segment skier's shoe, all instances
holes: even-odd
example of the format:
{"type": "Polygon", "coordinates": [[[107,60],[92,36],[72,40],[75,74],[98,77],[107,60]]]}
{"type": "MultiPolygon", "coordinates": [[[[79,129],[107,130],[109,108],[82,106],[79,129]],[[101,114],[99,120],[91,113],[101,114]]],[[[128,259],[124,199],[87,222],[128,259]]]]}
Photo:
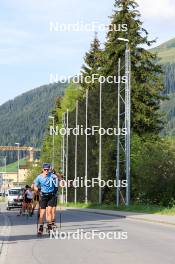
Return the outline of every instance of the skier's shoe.
{"type": "Polygon", "coordinates": [[[43,233],[43,225],[40,225],[38,232],[38,235],[42,235],[43,233]]]}
{"type": "Polygon", "coordinates": [[[48,223],[50,224],[47,224],[47,229],[49,235],[50,233],[50,231],[53,230],[52,224],[48,223]]]}
{"type": "Polygon", "coordinates": [[[54,223],[56,222],[52,222],[52,230],[56,230],[58,228],[56,224],[54,223]]]}
{"type": "Polygon", "coordinates": [[[57,227],[57,226],[55,222],[56,221],[52,221],[52,224],[51,222],[52,227],[57,227]]]}

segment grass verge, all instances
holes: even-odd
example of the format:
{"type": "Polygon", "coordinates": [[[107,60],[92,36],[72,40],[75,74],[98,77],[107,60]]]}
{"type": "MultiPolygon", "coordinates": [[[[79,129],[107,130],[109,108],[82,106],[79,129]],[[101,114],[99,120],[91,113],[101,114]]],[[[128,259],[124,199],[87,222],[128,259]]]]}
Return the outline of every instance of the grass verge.
{"type": "Polygon", "coordinates": [[[117,208],[116,207],[114,204],[104,204],[100,205],[91,203],[86,204],[84,203],[76,203],[78,204],[72,203],[67,203],[67,207],[84,208],[96,209],[109,210],[124,211],[142,213],[155,214],[168,215],[175,216],[175,207],[169,208],[164,207],[160,206],[153,205],[139,204],[131,204],[129,207],[121,206],[117,208]]]}

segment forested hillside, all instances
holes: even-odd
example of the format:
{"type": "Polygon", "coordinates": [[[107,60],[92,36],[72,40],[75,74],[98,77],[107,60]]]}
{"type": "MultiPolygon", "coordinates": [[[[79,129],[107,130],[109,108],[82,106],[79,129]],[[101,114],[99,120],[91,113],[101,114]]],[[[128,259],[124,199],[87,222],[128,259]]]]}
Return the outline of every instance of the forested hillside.
{"type": "Polygon", "coordinates": [[[165,116],[165,128],[162,132],[162,135],[175,135],[175,63],[169,63],[163,65],[164,73],[164,78],[165,88],[163,93],[168,97],[168,101],[166,101],[162,102],[161,109],[165,116]]]}
{"type": "Polygon", "coordinates": [[[175,93],[175,62],[174,64],[172,63],[167,63],[169,64],[164,64],[163,67],[164,72],[165,88],[164,93],[165,95],[169,95],[173,93],[175,93]]]}
{"type": "Polygon", "coordinates": [[[166,123],[165,128],[162,133],[162,134],[167,135],[175,135],[175,38],[174,38],[170,40],[153,49],[152,50],[152,51],[157,53],[160,62],[163,66],[164,76],[164,89],[163,94],[168,96],[169,101],[166,101],[162,102],[161,107],[161,111],[163,111],[165,115],[165,121],[166,123]]]}
{"type": "MultiPolygon", "coordinates": [[[[4,104],[0,106],[0,145],[13,145],[18,142],[22,145],[33,146],[40,147],[48,121],[48,116],[54,107],[57,96],[63,96],[66,84],[51,84],[49,85],[45,85],[25,93],[17,97],[13,100],[11,100],[4,104]]],[[[16,153],[11,153],[7,152],[8,158],[8,162],[14,161],[16,153]]]]}

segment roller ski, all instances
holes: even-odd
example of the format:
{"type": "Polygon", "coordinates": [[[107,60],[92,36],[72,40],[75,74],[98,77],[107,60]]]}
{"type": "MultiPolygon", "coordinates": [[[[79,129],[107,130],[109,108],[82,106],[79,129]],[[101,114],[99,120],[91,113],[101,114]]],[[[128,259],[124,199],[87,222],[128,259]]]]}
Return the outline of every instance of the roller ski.
{"type": "Polygon", "coordinates": [[[52,230],[55,231],[59,228],[58,227],[55,222],[52,222],[52,230]]]}
{"type": "Polygon", "coordinates": [[[44,229],[43,225],[40,225],[40,226],[37,233],[38,236],[42,236],[43,234],[44,229]]]}
{"type": "Polygon", "coordinates": [[[46,230],[48,234],[49,236],[50,234],[50,233],[53,229],[53,228],[52,224],[47,224],[47,226],[46,230]]]}

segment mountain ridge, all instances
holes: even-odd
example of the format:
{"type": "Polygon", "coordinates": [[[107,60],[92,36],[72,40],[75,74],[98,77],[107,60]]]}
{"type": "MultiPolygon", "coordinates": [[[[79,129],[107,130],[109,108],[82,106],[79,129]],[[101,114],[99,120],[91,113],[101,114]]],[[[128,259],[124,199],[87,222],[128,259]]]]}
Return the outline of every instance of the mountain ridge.
{"type": "Polygon", "coordinates": [[[158,53],[157,54],[160,59],[160,63],[164,64],[171,63],[175,63],[175,38],[173,38],[169,40],[165,42],[164,42],[156,47],[152,49],[149,50],[152,52],[158,53]]]}
{"type": "MultiPolygon", "coordinates": [[[[0,145],[13,145],[18,142],[22,145],[37,147],[41,147],[44,134],[47,128],[48,122],[48,117],[51,112],[55,106],[56,98],[64,95],[64,91],[67,85],[68,84],[56,83],[54,84],[44,85],[33,89],[18,96],[4,103],[0,107],[0,145]]],[[[4,155],[8,156],[8,162],[15,161],[17,153],[13,152],[3,152],[4,155]]]]}

